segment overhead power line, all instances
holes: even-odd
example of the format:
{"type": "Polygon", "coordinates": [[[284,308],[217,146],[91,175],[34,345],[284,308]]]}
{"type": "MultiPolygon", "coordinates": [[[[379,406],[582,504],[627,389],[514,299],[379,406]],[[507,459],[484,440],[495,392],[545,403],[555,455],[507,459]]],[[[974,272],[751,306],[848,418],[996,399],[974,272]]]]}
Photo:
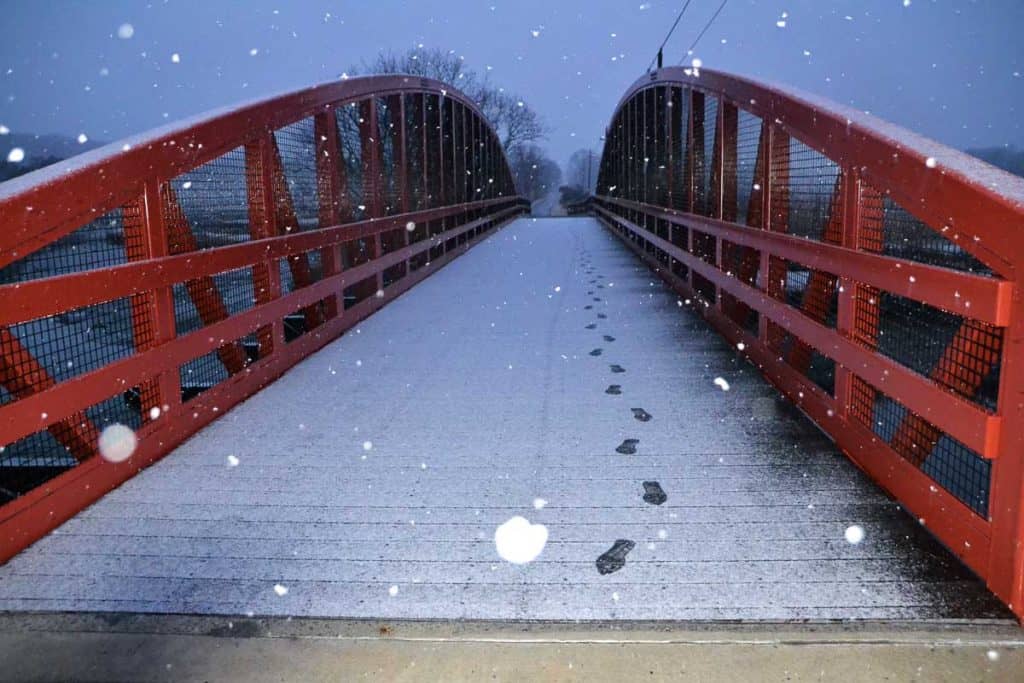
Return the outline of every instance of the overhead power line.
{"type": "Polygon", "coordinates": [[[680,65],[684,63],[688,55],[692,54],[697,45],[701,39],[709,29],[726,5],[729,0],[723,0],[721,4],[694,41],[680,61],[680,65]]]}
{"type": "Polygon", "coordinates": [[[663,49],[672,35],[679,23],[689,5],[691,4],[692,0],[686,0],[686,1],[657,51],[647,69],[648,72],[657,60],[663,49]]]}

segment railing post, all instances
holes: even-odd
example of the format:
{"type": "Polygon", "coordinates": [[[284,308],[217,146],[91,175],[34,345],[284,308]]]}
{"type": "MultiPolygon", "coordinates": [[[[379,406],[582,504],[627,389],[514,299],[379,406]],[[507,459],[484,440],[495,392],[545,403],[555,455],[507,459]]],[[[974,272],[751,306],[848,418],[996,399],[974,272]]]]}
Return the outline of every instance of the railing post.
{"type": "MultiPolygon", "coordinates": [[[[697,176],[698,172],[703,173],[703,140],[704,94],[691,88],[688,122],[687,147],[689,151],[687,157],[689,184],[688,213],[697,213],[697,189],[699,182],[697,176]]],[[[695,244],[694,229],[690,227],[687,232],[687,252],[693,255],[695,244]]],[[[694,268],[689,268],[687,272],[687,283],[690,289],[694,289],[694,268]]]]}
{"type": "MultiPolygon", "coordinates": [[[[266,129],[254,140],[245,145],[246,171],[250,232],[252,239],[261,239],[276,236],[276,208],[274,195],[272,130],[266,129]]],[[[254,294],[257,304],[267,303],[281,297],[281,276],[279,262],[274,259],[268,258],[252,267],[254,294]]],[[[277,348],[282,348],[284,343],[284,328],[283,319],[275,319],[270,325],[262,327],[257,331],[260,358],[265,358],[277,348]]]]}
{"type": "MultiPolygon", "coordinates": [[[[775,126],[771,119],[770,113],[762,121],[764,140],[764,144],[762,152],[764,173],[762,182],[761,209],[762,229],[766,231],[772,231],[774,222],[771,210],[773,198],[773,173],[775,126]]],[[[758,279],[764,292],[769,292],[770,260],[770,254],[761,249],[758,279]]],[[[766,346],[768,342],[768,320],[766,315],[760,315],[758,319],[758,340],[766,346]]]]}
{"type": "MultiPolygon", "coordinates": [[[[843,175],[842,238],[842,246],[856,250],[860,243],[860,179],[856,169],[848,168],[841,171],[843,175]]],[[[857,302],[857,286],[855,281],[848,277],[840,277],[838,284],[837,322],[836,327],[838,333],[849,338],[853,336],[857,302]]],[[[835,378],[834,391],[840,418],[845,419],[849,416],[851,399],[852,381],[850,369],[837,363],[835,370],[835,378]]]]}
{"type": "Polygon", "coordinates": [[[1024,402],[1020,399],[1024,394],[1024,276],[1018,273],[1016,282],[1010,322],[1004,333],[1003,352],[997,403],[1004,422],[997,458],[992,464],[989,504],[989,517],[991,524],[991,543],[987,581],[989,587],[1007,603],[1024,624],[1024,428],[1024,402]]]}
{"type": "MultiPolygon", "coordinates": [[[[359,102],[360,116],[360,130],[363,194],[366,216],[372,220],[380,218],[383,214],[381,146],[378,119],[377,97],[371,96],[359,102]]],[[[371,260],[378,259],[382,254],[382,242],[380,232],[375,232],[372,238],[370,252],[367,256],[371,260]]],[[[384,290],[382,270],[376,270],[376,293],[384,290]]]]}
{"type": "MultiPolygon", "coordinates": [[[[343,205],[345,168],[341,155],[334,108],[329,106],[325,111],[315,114],[314,121],[315,150],[319,204],[319,228],[325,228],[339,225],[345,220],[342,213],[348,213],[343,205]]],[[[323,277],[327,278],[342,272],[341,243],[324,247],[321,251],[323,277]]],[[[335,318],[342,306],[337,292],[325,298],[325,308],[327,320],[335,318]]]]}
{"type": "MultiPolygon", "coordinates": [[[[169,255],[169,246],[162,214],[159,182],[151,179],[145,182],[142,194],[133,204],[125,209],[124,224],[126,253],[129,262],[163,257],[169,255]]],[[[172,287],[163,287],[131,297],[131,309],[133,333],[136,353],[142,352],[174,339],[176,333],[173,292],[172,287]]],[[[163,372],[154,380],[144,382],[140,387],[141,418],[144,423],[181,404],[180,375],[175,371],[163,372]]]]}

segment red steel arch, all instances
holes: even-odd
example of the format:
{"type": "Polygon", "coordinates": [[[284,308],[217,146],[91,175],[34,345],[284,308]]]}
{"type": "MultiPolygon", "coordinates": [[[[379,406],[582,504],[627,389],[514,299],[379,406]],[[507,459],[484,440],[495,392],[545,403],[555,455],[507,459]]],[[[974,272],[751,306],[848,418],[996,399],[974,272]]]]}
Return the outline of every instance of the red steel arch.
{"type": "Polygon", "coordinates": [[[619,102],[607,131],[594,208],[599,218],[643,258],[836,442],[844,452],[980,576],[1019,616],[1024,615],[1024,306],[1024,180],[856,110],[789,89],[715,71],[669,67],[638,78],[619,102]]]}
{"type": "Polygon", "coordinates": [[[309,355],[470,247],[476,240],[529,208],[518,195],[500,140],[475,103],[445,83],[413,76],[391,75],[342,80],[210,113],[117,143],[0,185],[0,390],[0,503],[0,562],[6,560],[309,355]],[[115,464],[97,456],[97,439],[103,426],[117,422],[133,427],[139,444],[131,458],[115,464]]]}

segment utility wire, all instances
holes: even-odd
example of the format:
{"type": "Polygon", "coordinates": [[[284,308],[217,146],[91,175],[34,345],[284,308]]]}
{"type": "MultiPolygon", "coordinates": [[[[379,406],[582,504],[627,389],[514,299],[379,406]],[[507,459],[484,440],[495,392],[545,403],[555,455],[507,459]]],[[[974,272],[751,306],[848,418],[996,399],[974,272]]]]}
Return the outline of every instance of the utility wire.
{"type": "Polygon", "coordinates": [[[724,8],[728,1],[729,0],[723,0],[721,4],[716,11],[698,35],[691,46],[683,56],[679,63],[683,64],[688,56],[693,53],[694,50],[701,39],[709,29],[724,8]]]}
{"type": "Polygon", "coordinates": [[[680,21],[689,5],[691,4],[692,0],[687,0],[677,16],[672,26],[665,37],[648,67],[647,70],[649,72],[656,61],[658,54],[660,54],[662,50],[667,43],[680,21]]]}

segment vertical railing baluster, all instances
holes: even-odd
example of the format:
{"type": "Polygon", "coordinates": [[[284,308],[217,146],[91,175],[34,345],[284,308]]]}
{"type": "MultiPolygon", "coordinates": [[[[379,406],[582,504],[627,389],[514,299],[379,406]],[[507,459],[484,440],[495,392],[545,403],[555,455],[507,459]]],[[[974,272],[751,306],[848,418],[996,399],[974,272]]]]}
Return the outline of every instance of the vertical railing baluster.
{"type": "MultiPolygon", "coordinates": [[[[378,109],[376,97],[371,96],[359,102],[360,116],[360,133],[363,189],[363,200],[367,217],[372,221],[383,217],[383,192],[380,132],[378,122],[378,109]]],[[[375,231],[366,256],[371,260],[379,259],[382,254],[382,240],[380,231],[375,231]]],[[[383,269],[378,269],[375,274],[376,292],[383,292],[383,269]]]]}
{"type": "MultiPolygon", "coordinates": [[[[342,183],[342,175],[345,171],[344,162],[341,156],[334,107],[329,107],[324,111],[317,113],[314,117],[315,152],[319,207],[319,225],[320,229],[336,226],[343,222],[342,183]]],[[[321,249],[321,256],[323,275],[325,279],[340,273],[342,265],[340,242],[321,249]]],[[[333,293],[324,299],[326,318],[331,320],[337,316],[341,307],[339,300],[340,293],[333,293]]]]}
{"type": "MultiPolygon", "coordinates": [[[[250,237],[254,240],[277,236],[275,200],[273,190],[273,149],[272,131],[266,129],[256,138],[245,145],[247,191],[249,208],[250,237]]],[[[270,257],[252,266],[254,295],[257,304],[267,303],[281,297],[281,276],[278,261],[270,257]]],[[[276,318],[271,324],[260,328],[257,332],[260,359],[267,357],[284,344],[284,319],[276,318]]]]}
{"type": "MultiPolygon", "coordinates": [[[[124,209],[124,223],[126,255],[129,261],[139,261],[164,257],[169,254],[169,246],[161,209],[160,184],[156,179],[145,181],[142,193],[133,204],[124,209]]],[[[130,297],[133,335],[136,354],[173,340],[176,334],[173,287],[162,287],[130,297]]],[[[141,419],[144,423],[181,404],[180,375],[175,369],[158,374],[157,378],[141,383],[140,390],[141,419]]]]}
{"type": "MultiPolygon", "coordinates": [[[[861,198],[859,174],[856,169],[846,168],[841,170],[843,177],[842,197],[843,195],[842,246],[856,250],[860,245],[860,206],[861,198]]],[[[839,334],[848,338],[852,337],[856,318],[857,294],[857,284],[851,277],[843,276],[838,278],[837,309],[836,329],[839,334]]],[[[834,389],[838,415],[843,419],[848,419],[850,411],[852,379],[850,369],[836,363],[834,389]]]]}

